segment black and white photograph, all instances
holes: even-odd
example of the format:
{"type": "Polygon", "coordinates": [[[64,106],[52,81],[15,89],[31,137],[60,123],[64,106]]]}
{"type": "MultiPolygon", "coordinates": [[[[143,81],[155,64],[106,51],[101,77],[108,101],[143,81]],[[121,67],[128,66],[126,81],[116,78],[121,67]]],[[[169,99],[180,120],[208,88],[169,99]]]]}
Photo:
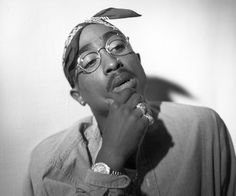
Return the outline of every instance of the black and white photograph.
{"type": "Polygon", "coordinates": [[[236,0],[148,0],[144,1],[126,0],[102,0],[98,1],[66,0],[0,0],[0,158],[0,195],[5,196],[143,196],[236,196],[236,158],[235,153],[236,137],[236,0]]]}

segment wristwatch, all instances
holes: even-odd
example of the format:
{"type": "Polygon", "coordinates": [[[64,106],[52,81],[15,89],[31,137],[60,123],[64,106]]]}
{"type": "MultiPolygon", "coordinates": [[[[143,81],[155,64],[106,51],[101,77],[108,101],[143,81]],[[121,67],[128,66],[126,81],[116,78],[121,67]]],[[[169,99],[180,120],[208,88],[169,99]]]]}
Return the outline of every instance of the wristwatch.
{"type": "Polygon", "coordinates": [[[102,162],[97,162],[99,163],[95,163],[92,167],[91,169],[95,172],[105,174],[114,175],[118,176],[123,174],[122,173],[118,171],[116,171],[112,169],[106,164],[102,162]]]}

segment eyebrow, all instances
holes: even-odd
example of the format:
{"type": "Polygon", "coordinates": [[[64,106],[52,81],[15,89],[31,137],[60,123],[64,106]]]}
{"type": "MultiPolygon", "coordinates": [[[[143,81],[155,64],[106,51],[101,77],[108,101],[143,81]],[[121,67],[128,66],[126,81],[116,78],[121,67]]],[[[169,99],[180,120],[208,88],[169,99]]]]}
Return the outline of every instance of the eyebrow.
{"type": "MultiPolygon", "coordinates": [[[[115,35],[118,33],[120,34],[120,32],[116,30],[112,31],[109,31],[104,34],[100,37],[99,36],[98,40],[107,40],[110,36],[115,35]]],[[[91,48],[92,48],[93,43],[89,43],[85,45],[80,49],[79,50],[78,56],[82,54],[84,52],[90,49],[91,48]]]]}

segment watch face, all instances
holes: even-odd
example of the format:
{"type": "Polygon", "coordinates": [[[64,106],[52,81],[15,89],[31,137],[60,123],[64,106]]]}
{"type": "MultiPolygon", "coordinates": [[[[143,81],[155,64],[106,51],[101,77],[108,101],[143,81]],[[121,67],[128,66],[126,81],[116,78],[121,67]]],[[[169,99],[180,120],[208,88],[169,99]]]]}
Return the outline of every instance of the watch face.
{"type": "Polygon", "coordinates": [[[93,171],[96,172],[106,174],[110,174],[110,168],[104,163],[96,163],[92,168],[93,171]]]}

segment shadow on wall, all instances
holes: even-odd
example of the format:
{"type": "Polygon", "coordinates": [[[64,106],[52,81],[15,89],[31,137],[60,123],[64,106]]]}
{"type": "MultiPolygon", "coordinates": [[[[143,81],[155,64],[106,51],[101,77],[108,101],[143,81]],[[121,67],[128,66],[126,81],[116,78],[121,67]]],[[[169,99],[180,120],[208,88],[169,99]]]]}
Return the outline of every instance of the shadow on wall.
{"type": "Polygon", "coordinates": [[[172,97],[171,99],[171,94],[175,93],[176,94],[186,97],[190,98],[194,98],[193,97],[186,89],[179,85],[170,81],[160,78],[151,76],[153,77],[148,76],[147,79],[147,83],[145,92],[147,97],[148,101],[173,101],[172,97]]]}

